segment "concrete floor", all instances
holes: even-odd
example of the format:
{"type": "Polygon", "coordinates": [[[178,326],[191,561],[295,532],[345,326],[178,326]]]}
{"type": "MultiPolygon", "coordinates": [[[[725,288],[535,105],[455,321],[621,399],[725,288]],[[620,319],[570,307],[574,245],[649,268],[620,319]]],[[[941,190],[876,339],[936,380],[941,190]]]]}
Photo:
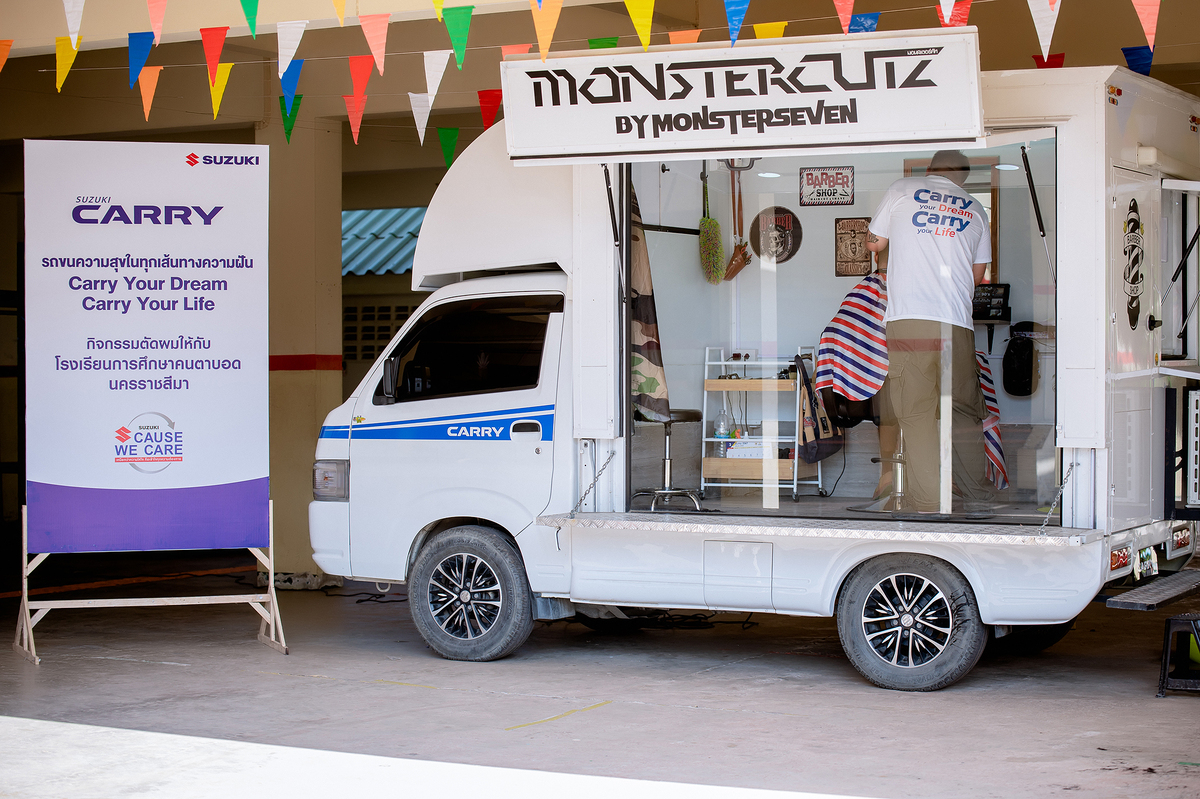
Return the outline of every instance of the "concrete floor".
{"type": "MultiPolygon", "coordinates": [[[[543,624],[512,658],[487,664],[449,662],[432,655],[417,635],[400,592],[379,601],[292,591],[280,598],[291,656],[282,656],[256,642],[257,617],[246,607],[53,611],[36,629],[40,667],[0,651],[0,715],[378,756],[613,777],[876,797],[1038,797],[1062,794],[1092,797],[1195,797],[1200,795],[1200,694],[1177,693],[1155,699],[1163,618],[1174,613],[1200,611],[1200,598],[1155,613],[1112,612],[1098,604],[1086,610],[1067,639],[1037,657],[988,657],[958,685],[934,694],[894,693],[869,686],[842,656],[833,620],[754,615],[755,627],[726,622],[709,629],[650,630],[628,635],[599,635],[576,623],[543,624]]],[[[120,595],[191,594],[238,590],[231,576],[209,576],[107,589],[120,595]]],[[[0,795],[18,795],[14,781],[21,726],[0,725],[0,795]]],[[[2,599],[0,617],[15,622],[16,603],[2,599]]],[[[333,595],[373,591],[373,587],[353,583],[333,595]]]]}

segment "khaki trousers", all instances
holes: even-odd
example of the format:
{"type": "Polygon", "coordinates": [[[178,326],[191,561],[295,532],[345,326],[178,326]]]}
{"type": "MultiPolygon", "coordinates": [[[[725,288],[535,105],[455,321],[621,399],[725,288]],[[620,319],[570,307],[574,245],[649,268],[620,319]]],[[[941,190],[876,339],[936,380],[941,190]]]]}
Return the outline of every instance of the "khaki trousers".
{"type": "MultiPolygon", "coordinates": [[[[939,405],[941,386],[942,323],[924,320],[895,320],[886,325],[889,367],[885,389],[887,400],[903,434],[906,483],[905,494],[908,505],[922,511],[939,511],[939,405]]],[[[994,490],[985,475],[987,461],[981,422],[987,415],[975,355],[974,331],[951,325],[944,325],[951,335],[953,432],[952,473],[954,484],[968,501],[985,502],[994,499],[994,490]]]]}

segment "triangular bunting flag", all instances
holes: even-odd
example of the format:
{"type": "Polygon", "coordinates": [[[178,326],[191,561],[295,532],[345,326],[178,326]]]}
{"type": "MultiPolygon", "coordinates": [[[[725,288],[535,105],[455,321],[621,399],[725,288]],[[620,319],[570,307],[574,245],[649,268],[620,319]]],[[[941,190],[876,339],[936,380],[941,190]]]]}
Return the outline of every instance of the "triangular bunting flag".
{"type": "Polygon", "coordinates": [[[724,0],[724,5],[726,11],[731,47],[736,43],[746,13],[748,8],[749,0],[724,0]]]}
{"type": "Polygon", "coordinates": [[[154,32],[134,32],[128,34],[129,89],[132,89],[137,81],[143,67],[144,67],[153,43],[154,32]]]}
{"type": "Polygon", "coordinates": [[[253,39],[256,38],[256,33],[257,15],[259,0],[241,0],[241,5],[253,39]]]}
{"type": "Polygon", "coordinates": [[[437,93],[450,57],[454,52],[450,50],[438,50],[424,52],[424,66],[427,85],[427,93],[432,104],[437,93]]]}
{"type": "Polygon", "coordinates": [[[362,15],[358,17],[359,23],[374,58],[376,68],[381,76],[384,72],[384,63],[386,48],[386,43],[390,14],[382,14],[362,15]]]}
{"type": "Polygon", "coordinates": [[[856,14],[851,17],[848,30],[848,33],[876,32],[880,13],[870,13],[868,14],[856,14]]]}
{"type": "Polygon", "coordinates": [[[489,128],[494,124],[497,113],[502,101],[502,89],[488,89],[478,91],[482,121],[485,130],[489,128]]]}
{"type": "Polygon", "coordinates": [[[72,44],[70,37],[56,37],[56,90],[60,92],[63,84],[75,60],[78,50],[72,44]]]}
{"type": "Polygon", "coordinates": [[[502,56],[502,60],[506,58],[510,55],[519,54],[527,54],[532,47],[532,43],[527,44],[507,45],[501,46],[502,56]]]}
{"type": "Polygon", "coordinates": [[[374,61],[373,56],[365,55],[349,56],[349,68],[351,73],[353,89],[353,96],[360,96],[364,95],[374,61]]]}
{"type": "Polygon", "coordinates": [[[446,167],[449,169],[453,163],[459,135],[459,128],[437,128],[437,131],[441,146],[446,167]]]}
{"type": "Polygon", "coordinates": [[[1061,8],[1061,0],[1054,6],[1049,5],[1047,0],[1027,0],[1031,15],[1033,19],[1044,58],[1048,55],[1058,15],[1061,8]]]}
{"type": "Polygon", "coordinates": [[[0,70],[2,70],[4,65],[6,62],[12,45],[14,40],[8,39],[10,40],[0,40],[0,70]]]}
{"type": "Polygon", "coordinates": [[[535,0],[529,0],[533,16],[541,60],[545,62],[550,48],[562,7],[563,0],[535,0]]]}
{"type": "Polygon", "coordinates": [[[296,95],[290,100],[282,96],[279,98],[280,104],[281,116],[287,143],[290,144],[290,137],[292,133],[301,103],[303,95],[296,95]]]}
{"type": "Polygon", "coordinates": [[[942,17],[941,13],[939,13],[939,20],[943,27],[948,27],[967,26],[971,4],[971,0],[955,0],[952,11],[948,20],[942,17]]]}
{"type": "Polygon", "coordinates": [[[344,26],[345,10],[346,0],[332,0],[336,15],[339,22],[339,26],[344,26]]]}
{"type": "Polygon", "coordinates": [[[160,44],[164,16],[167,0],[147,0],[147,6],[152,30],[154,34],[154,45],[160,44]]]}
{"type": "Polygon", "coordinates": [[[432,0],[438,22],[443,20],[443,12],[444,0],[432,0]]]}
{"type": "Polygon", "coordinates": [[[669,40],[671,44],[696,43],[702,31],[701,29],[692,29],[694,30],[672,31],[668,32],[669,40]]]}
{"type": "Polygon", "coordinates": [[[431,105],[429,94],[409,93],[410,103],[413,112],[415,125],[418,133],[419,140],[423,146],[423,139],[430,113],[431,105]]]}
{"type": "Polygon", "coordinates": [[[343,96],[346,106],[350,125],[354,142],[357,146],[367,95],[344,96],[343,96]]]}
{"type": "Polygon", "coordinates": [[[834,0],[835,8],[844,33],[849,33],[851,20],[853,16],[853,12],[854,0],[834,0]]]}
{"type": "Polygon", "coordinates": [[[1065,53],[1059,53],[1057,54],[1050,54],[1047,58],[1040,55],[1033,55],[1033,59],[1038,69],[1056,68],[1063,68],[1065,63],[1065,53]]]}
{"type": "Polygon", "coordinates": [[[280,22],[276,25],[278,55],[278,73],[281,79],[287,71],[295,54],[307,24],[308,20],[280,22]]]}
{"type": "Polygon", "coordinates": [[[78,37],[85,0],[63,0],[63,4],[66,18],[70,41],[73,49],[78,51],[78,37]]]}
{"type": "Polygon", "coordinates": [[[225,40],[229,27],[204,28],[200,29],[210,81],[210,86],[215,85],[217,77],[217,69],[225,40]]]}
{"type": "Polygon", "coordinates": [[[462,6],[443,10],[443,21],[448,31],[458,67],[461,71],[463,65],[472,14],[474,6],[462,6]]]}
{"type": "Polygon", "coordinates": [[[1160,0],[1132,0],[1134,8],[1137,13],[1150,48],[1154,49],[1157,23],[1160,7],[1160,0]]]}
{"type": "Polygon", "coordinates": [[[938,17],[943,26],[947,25],[947,21],[952,18],[955,0],[939,0],[939,4],[938,17]]]}
{"type": "Polygon", "coordinates": [[[617,35],[612,37],[608,37],[592,38],[588,39],[588,49],[609,49],[617,47],[620,38],[617,35]]]}
{"type": "Polygon", "coordinates": [[[287,109],[287,113],[291,113],[293,99],[296,95],[299,77],[304,63],[304,59],[293,59],[285,72],[281,78],[281,86],[287,109]]]}
{"type": "Polygon", "coordinates": [[[233,63],[219,63],[217,66],[216,78],[215,82],[210,85],[210,93],[212,104],[214,121],[217,117],[219,110],[231,71],[234,65],[233,63]]]}
{"type": "Polygon", "coordinates": [[[1135,47],[1125,47],[1121,48],[1127,62],[1128,68],[1133,71],[1144,75],[1149,76],[1151,70],[1153,55],[1153,51],[1151,47],[1147,46],[1137,46],[1135,47]]]}
{"type": "Polygon", "coordinates": [[[788,22],[778,22],[753,24],[756,39],[782,38],[788,22]]]}
{"type": "Polygon", "coordinates": [[[138,83],[141,95],[145,119],[148,123],[150,111],[158,82],[163,66],[146,66],[141,71],[138,79],[138,83]]]}
{"type": "Polygon", "coordinates": [[[625,0],[625,6],[644,50],[647,50],[649,45],[654,11],[654,0],[625,0]]]}

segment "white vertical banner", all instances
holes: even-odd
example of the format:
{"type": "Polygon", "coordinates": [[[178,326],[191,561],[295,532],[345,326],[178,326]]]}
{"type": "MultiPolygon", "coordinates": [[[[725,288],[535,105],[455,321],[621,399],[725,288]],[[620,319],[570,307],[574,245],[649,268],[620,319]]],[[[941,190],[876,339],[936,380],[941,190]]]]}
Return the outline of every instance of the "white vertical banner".
{"type": "Polygon", "coordinates": [[[25,142],[26,258],[25,266],[28,518],[30,552],[51,552],[260,547],[268,545],[269,458],[268,419],[268,146],[64,141],[25,142]]]}

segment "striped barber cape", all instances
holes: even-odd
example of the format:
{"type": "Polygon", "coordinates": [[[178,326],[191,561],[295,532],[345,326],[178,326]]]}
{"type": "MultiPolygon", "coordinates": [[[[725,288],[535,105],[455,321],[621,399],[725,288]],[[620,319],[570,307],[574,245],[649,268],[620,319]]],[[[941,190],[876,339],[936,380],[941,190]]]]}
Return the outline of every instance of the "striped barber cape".
{"type": "MultiPolygon", "coordinates": [[[[836,314],[822,334],[819,345],[815,381],[817,392],[827,387],[848,399],[858,401],[869,399],[882,388],[888,369],[886,331],[883,318],[887,305],[886,275],[873,273],[862,280],[848,293],[836,314]]],[[[981,386],[988,414],[982,424],[988,463],[985,476],[999,489],[1007,488],[1008,480],[999,425],[1000,419],[997,397],[988,359],[984,353],[976,351],[981,386]]]]}

